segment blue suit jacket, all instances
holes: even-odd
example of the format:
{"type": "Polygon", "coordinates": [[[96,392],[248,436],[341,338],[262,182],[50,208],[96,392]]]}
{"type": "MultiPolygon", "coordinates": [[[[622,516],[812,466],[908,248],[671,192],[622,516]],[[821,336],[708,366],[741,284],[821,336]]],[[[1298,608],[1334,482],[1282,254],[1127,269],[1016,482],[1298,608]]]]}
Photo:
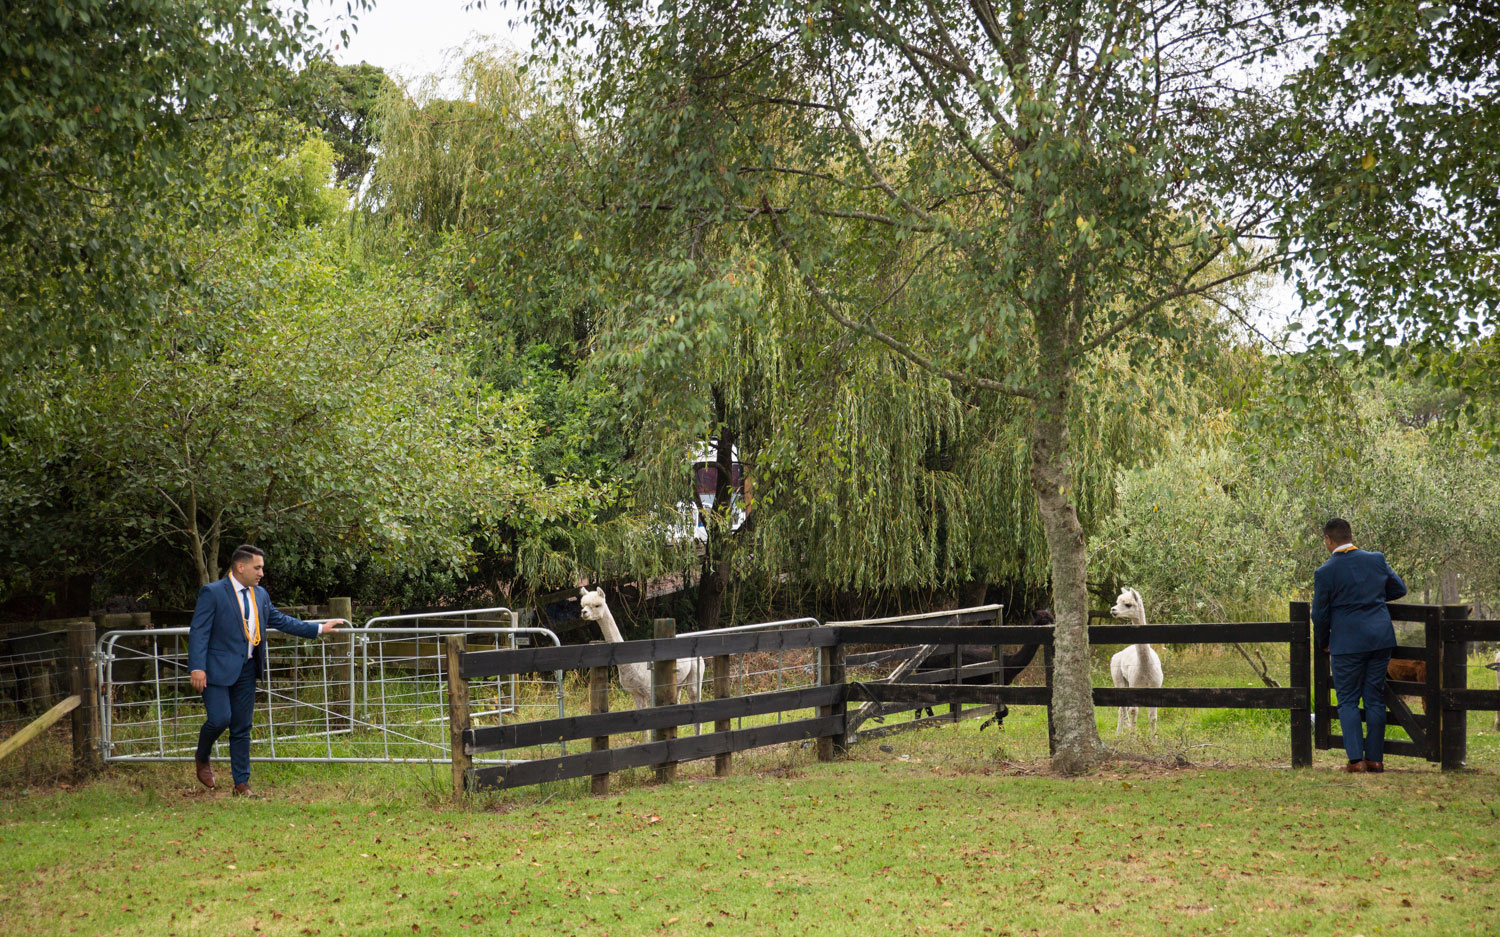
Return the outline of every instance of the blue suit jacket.
{"type": "MultiPolygon", "coordinates": [[[[242,610],[234,587],[228,576],[200,589],[189,632],[189,670],[205,670],[208,684],[225,686],[232,685],[238,680],[249,651],[242,618],[242,610]]],[[[266,589],[256,586],[253,590],[262,628],[262,640],[254,651],[255,676],[258,680],[264,673],[266,654],[264,629],[271,628],[306,638],[317,637],[319,626],[281,613],[272,606],[266,589]]]]}
{"type": "Polygon", "coordinates": [[[1311,611],[1316,647],[1328,649],[1332,654],[1349,654],[1394,647],[1398,643],[1386,602],[1405,596],[1408,589],[1400,576],[1393,571],[1382,553],[1360,550],[1333,554],[1315,573],[1313,601],[1311,611]]]}

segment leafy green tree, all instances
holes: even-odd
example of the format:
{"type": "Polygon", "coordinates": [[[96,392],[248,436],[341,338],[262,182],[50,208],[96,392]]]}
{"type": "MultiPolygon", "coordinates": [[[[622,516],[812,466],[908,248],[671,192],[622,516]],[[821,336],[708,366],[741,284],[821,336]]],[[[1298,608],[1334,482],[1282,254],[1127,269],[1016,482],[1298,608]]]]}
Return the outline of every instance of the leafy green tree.
{"type": "MultiPolygon", "coordinates": [[[[1449,386],[1477,390],[1493,400],[1496,374],[1467,355],[1451,361],[1452,352],[1482,345],[1500,310],[1500,96],[1500,15],[1486,3],[1425,3],[1403,0],[1377,4],[1346,2],[1307,6],[1307,12],[1331,37],[1289,87],[1295,107],[1274,126],[1267,146],[1297,153],[1289,172],[1266,189],[1277,208],[1281,236],[1309,248],[1308,262],[1295,267],[1303,294],[1320,315],[1313,329],[1318,339],[1336,346],[1352,341],[1368,356],[1409,374],[1432,367],[1449,386]]],[[[1470,408],[1470,415],[1493,427],[1493,415],[1470,408]]]]}
{"type": "Polygon", "coordinates": [[[1267,380],[1248,405],[1258,418],[1254,427],[1242,410],[1209,411],[1190,434],[1178,434],[1156,464],[1120,472],[1118,507],[1091,545],[1091,560],[1098,575],[1140,588],[1154,616],[1167,620],[1222,620],[1281,616],[1288,598],[1308,598],[1313,570],[1327,558],[1317,533],[1328,516],[1349,518],[1360,545],[1383,551],[1406,579],[1415,600],[1493,603],[1500,539],[1494,534],[1500,511],[1500,467],[1475,436],[1440,423],[1443,407],[1422,385],[1373,380],[1348,367],[1342,375],[1354,395],[1333,419],[1305,423],[1290,436],[1282,430],[1288,392],[1264,357],[1241,356],[1240,373],[1259,371],[1267,380]]]}
{"type": "Polygon", "coordinates": [[[383,101],[400,91],[382,68],[363,62],[356,65],[342,65],[320,58],[311,61],[296,74],[288,104],[291,116],[310,128],[317,129],[335,152],[334,168],[338,184],[356,190],[368,179],[376,159],[376,141],[374,131],[377,111],[383,101]]]}
{"type": "Polygon", "coordinates": [[[316,224],[329,208],[330,148],[315,139],[250,187],[276,195],[275,214],[288,225],[248,224],[233,236],[207,237],[188,249],[199,271],[192,288],[175,291],[165,324],[152,333],[140,356],[101,368],[62,354],[30,371],[4,401],[0,483],[9,494],[3,523],[18,534],[6,547],[16,561],[46,563],[42,549],[62,543],[73,558],[142,550],[168,543],[190,562],[195,582],[217,578],[227,549],[245,539],[277,548],[283,567],[371,570],[391,580],[467,571],[487,532],[504,522],[524,527],[528,517],[555,517],[578,504],[576,489],[543,483],[529,467],[536,428],[524,394],[495,392],[472,377],[465,323],[441,303],[438,294],[368,238],[355,237],[346,223],[316,224]]]}
{"type": "Polygon", "coordinates": [[[0,6],[0,237],[0,365],[8,369],[59,348],[96,356],[117,347],[158,312],[187,272],[171,239],[184,226],[202,227],[242,212],[244,202],[225,198],[219,179],[239,176],[258,156],[250,146],[225,146],[262,131],[261,112],[283,96],[287,68],[320,48],[320,26],[309,12],[310,1],[250,5],[222,0],[186,4],[175,0],[21,0],[0,6]]]}
{"type": "MultiPolygon", "coordinates": [[[[1082,376],[1111,348],[1143,357],[1194,345],[1182,306],[1282,260],[1243,250],[1266,213],[1234,197],[1237,159],[1254,157],[1246,143],[1278,111],[1275,99],[1233,77],[1287,38],[1281,19],[1244,15],[1242,3],[1208,1],[1173,5],[1020,3],[1004,8],[956,3],[863,2],[810,7],[772,2],[640,4],[623,0],[568,4],[540,0],[523,4],[541,40],[554,50],[587,45],[591,51],[578,79],[587,96],[586,114],[616,140],[615,209],[683,232],[735,226],[790,259],[816,311],[914,365],[968,389],[1013,401],[1027,424],[1027,469],[1048,548],[1057,628],[1058,767],[1085,770],[1103,754],[1093,715],[1086,631],[1086,545],[1071,443],[1074,409],[1131,408],[1131,400],[1098,398],[1082,376]]],[[[690,252],[690,238],[658,263],[681,263],[690,252]]]]}

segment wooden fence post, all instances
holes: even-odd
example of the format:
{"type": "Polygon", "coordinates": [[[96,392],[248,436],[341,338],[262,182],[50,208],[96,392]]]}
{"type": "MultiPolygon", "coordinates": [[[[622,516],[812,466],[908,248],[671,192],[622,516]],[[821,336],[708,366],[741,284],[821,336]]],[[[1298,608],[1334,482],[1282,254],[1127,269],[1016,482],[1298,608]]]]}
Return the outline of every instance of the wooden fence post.
{"type": "Polygon", "coordinates": [[[1424,626],[1426,676],[1424,698],[1424,709],[1426,714],[1427,752],[1426,757],[1427,761],[1441,764],[1444,756],[1443,739],[1443,715],[1441,697],[1443,682],[1443,624],[1444,610],[1440,607],[1430,606],[1426,608],[1424,626]]]}
{"type": "MultiPolygon", "coordinates": [[[[846,646],[840,643],[819,649],[819,684],[823,686],[846,684],[846,646]]],[[[817,756],[819,761],[830,761],[847,752],[847,727],[845,718],[840,718],[837,734],[819,737],[817,741],[817,756]]],[[[846,717],[847,704],[842,701],[818,708],[819,717],[833,716],[846,717]]]]}
{"type": "MultiPolygon", "coordinates": [[[[674,704],[677,699],[676,672],[676,659],[652,661],[653,706],[666,706],[674,704]]],[[[674,638],[676,634],[675,619],[669,618],[653,619],[653,637],[658,640],[674,638]]],[[[656,768],[656,778],[658,782],[670,782],[676,779],[676,763],[669,761],[656,768]]],[[[665,727],[654,731],[653,741],[667,741],[677,738],[677,728],[665,727]]]]}
{"type": "MultiPolygon", "coordinates": [[[[963,682],[961,671],[963,664],[962,645],[956,643],[952,648],[952,655],[953,667],[958,670],[951,682],[958,685],[963,682]]],[[[949,716],[955,724],[961,720],[962,703],[950,703],[949,708],[949,716]]]]}
{"type": "Polygon", "coordinates": [[[1289,619],[1296,627],[1289,645],[1289,683],[1301,705],[1290,708],[1291,763],[1294,768],[1311,767],[1313,759],[1313,733],[1311,699],[1312,640],[1311,635],[1310,606],[1303,602],[1292,602],[1290,608],[1289,619]]]}
{"type": "Polygon", "coordinates": [[[99,682],[94,658],[95,644],[95,622],[91,618],[68,622],[67,628],[72,694],[79,697],[79,704],[71,713],[74,771],[80,775],[97,770],[102,765],[102,757],[99,718],[99,682]]]}
{"type": "MultiPolygon", "coordinates": [[[[590,713],[601,714],[609,712],[609,668],[605,666],[590,667],[590,713]]],[[[591,792],[596,795],[606,795],[609,789],[609,773],[591,775],[591,792]]],[[[591,750],[596,752],[608,750],[610,739],[608,735],[592,737],[591,750]]]]}
{"type": "Polygon", "coordinates": [[[450,742],[451,747],[453,796],[456,802],[461,802],[466,791],[468,778],[472,765],[472,759],[467,750],[464,736],[470,725],[469,687],[467,681],[460,674],[460,661],[465,648],[465,636],[461,634],[450,634],[445,637],[446,663],[449,700],[450,742]]]}
{"type": "MultiPolygon", "coordinates": [[[[1460,769],[1466,766],[1467,750],[1467,710],[1449,708],[1443,703],[1439,734],[1441,768],[1446,771],[1460,769]]],[[[1441,651],[1441,687],[1443,692],[1467,689],[1468,669],[1468,642],[1448,640],[1445,633],[1441,651]]],[[[1467,619],[1470,611],[1468,605],[1447,605],[1442,608],[1444,623],[1467,619]]]]}
{"type": "MultiPolygon", "coordinates": [[[[1336,709],[1330,701],[1332,686],[1330,655],[1314,642],[1311,646],[1312,664],[1312,699],[1313,743],[1315,750],[1325,750],[1331,747],[1333,725],[1337,717],[1336,709]]],[[[1292,602],[1290,617],[1295,620],[1304,615],[1310,623],[1310,602],[1292,602]]]]}
{"type": "MultiPolygon", "coordinates": [[[[728,698],[731,693],[731,658],[728,654],[712,657],[713,675],[713,692],[715,700],[728,698]]],[[[728,752],[715,755],[715,777],[726,777],[730,774],[732,762],[732,754],[728,752]]],[[[713,729],[716,732],[728,732],[731,728],[731,720],[726,718],[715,721],[713,729]]]]}
{"type": "Polygon", "coordinates": [[[329,618],[341,618],[349,623],[331,638],[333,645],[332,655],[336,672],[344,672],[345,680],[333,682],[329,689],[330,708],[337,717],[331,720],[333,729],[352,729],[354,722],[354,708],[356,703],[355,682],[355,637],[351,629],[353,622],[352,599],[347,596],[328,599],[329,618]]]}

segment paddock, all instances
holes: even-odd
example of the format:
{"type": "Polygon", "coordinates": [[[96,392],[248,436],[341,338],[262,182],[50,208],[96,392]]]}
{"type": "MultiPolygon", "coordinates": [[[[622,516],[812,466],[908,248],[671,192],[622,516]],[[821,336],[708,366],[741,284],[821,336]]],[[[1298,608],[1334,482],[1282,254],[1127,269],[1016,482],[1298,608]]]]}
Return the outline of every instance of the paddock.
{"type": "MultiPolygon", "coordinates": [[[[608,790],[622,771],[672,778],[678,764],[711,758],[716,774],[727,774],[737,752],[788,747],[830,759],[851,747],[895,735],[1029,711],[1050,725],[1052,627],[1005,624],[999,605],[891,618],[823,623],[809,617],[672,637],[664,619],[662,637],[613,645],[564,645],[544,629],[524,629],[510,610],[471,609],[378,620],[315,643],[269,634],[270,675],[260,691],[252,760],[454,765],[457,790],[515,787],[587,776],[594,791],[608,790]],[[694,653],[711,663],[701,703],[666,700],[635,710],[609,669],[620,662],[659,664],[694,653]]],[[[113,629],[96,638],[85,620],[51,639],[54,697],[16,707],[15,735],[71,693],[81,702],[51,733],[65,746],[72,727],[74,767],[191,759],[202,706],[186,684],[185,628],[113,629]]],[[[1205,660],[1232,660],[1228,645],[1248,641],[1272,660],[1279,686],[1197,686],[1187,673],[1157,689],[1094,688],[1099,708],[1132,705],[1244,713],[1258,733],[1254,758],[1266,764],[1279,731],[1290,766],[1309,765],[1313,752],[1341,747],[1325,655],[1312,653],[1306,603],[1293,603],[1284,622],[1090,626],[1097,664],[1113,645],[1144,640],[1205,660]],[[1249,712],[1282,713],[1267,722],[1249,712]]],[[[1391,682],[1390,756],[1416,758],[1452,770],[1466,763],[1467,743],[1469,711],[1500,711],[1500,693],[1467,672],[1470,644],[1500,640],[1500,623],[1466,620],[1458,608],[1393,604],[1391,613],[1409,634],[1395,656],[1428,664],[1424,683],[1391,682]]],[[[58,755],[58,740],[26,745],[3,766],[8,770],[42,748],[58,755]]],[[[1178,747],[1218,748],[1202,727],[1220,723],[1192,717],[1201,732],[1178,747]]],[[[1491,745],[1486,737],[1479,763],[1488,764],[1491,745]]]]}

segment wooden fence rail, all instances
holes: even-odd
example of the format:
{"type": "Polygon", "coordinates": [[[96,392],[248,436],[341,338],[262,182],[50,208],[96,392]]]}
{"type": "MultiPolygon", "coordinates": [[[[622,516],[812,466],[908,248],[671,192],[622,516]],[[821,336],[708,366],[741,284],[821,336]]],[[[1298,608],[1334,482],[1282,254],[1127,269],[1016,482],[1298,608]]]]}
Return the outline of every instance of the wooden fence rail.
{"type": "MultiPolygon", "coordinates": [[[[455,770],[455,796],[467,789],[506,788],[588,776],[596,793],[608,790],[608,773],[634,767],[655,767],[662,778],[679,762],[714,756],[717,774],[727,774],[731,753],[788,742],[816,740],[819,759],[836,758],[863,720],[894,712],[948,705],[951,712],[900,725],[927,725],[1019,705],[1049,705],[1052,626],[1001,625],[994,607],[873,622],[841,623],[784,631],[669,637],[619,643],[462,653],[449,660],[461,681],[542,670],[584,670],[590,674],[590,714],[486,728],[468,728],[466,712],[452,715],[464,727],[454,753],[466,766],[455,770]],[[623,663],[651,663],[665,674],[674,659],[697,656],[712,660],[714,698],[681,704],[664,694],[652,708],[607,712],[606,668],[623,663]],[[730,655],[814,648],[818,650],[817,686],[728,697],[730,655]],[[467,763],[472,754],[533,747],[589,739],[593,750],[472,770],[467,763]],[[1040,648],[1046,651],[1047,685],[1018,687],[1009,682],[1040,648]],[[849,680],[850,669],[879,663],[900,663],[890,678],[874,681],[849,680]],[[731,719],[796,713],[788,722],[731,730],[731,719]],[[917,665],[939,648],[954,649],[949,664],[918,671],[917,665]],[[960,649],[977,646],[994,648],[993,660],[965,664],[960,649]],[[651,741],[610,748],[611,735],[653,733],[651,741]],[[680,738],[671,735],[681,726],[711,724],[714,731],[680,738]],[[884,647],[851,655],[849,645],[884,647]],[[1022,645],[1023,653],[1007,655],[1006,646],[1022,645]]],[[[1310,766],[1313,752],[1311,635],[1307,609],[1294,604],[1289,621],[1136,626],[1104,624],[1089,627],[1090,643],[1286,643],[1291,687],[1231,687],[1095,688],[1095,705],[1289,710],[1292,765],[1310,766]]],[[[890,731],[888,727],[867,732],[870,737],[890,731]]]]}

